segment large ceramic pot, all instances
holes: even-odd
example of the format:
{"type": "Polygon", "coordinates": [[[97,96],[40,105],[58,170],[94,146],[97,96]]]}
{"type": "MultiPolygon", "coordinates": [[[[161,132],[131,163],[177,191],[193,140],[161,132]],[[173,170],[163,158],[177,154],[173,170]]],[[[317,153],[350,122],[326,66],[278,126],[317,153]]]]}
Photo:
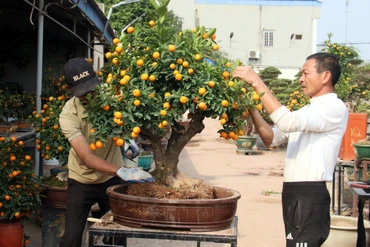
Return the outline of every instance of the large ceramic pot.
{"type": "MultiPolygon", "coordinates": [[[[347,216],[331,215],[331,220],[330,233],[327,239],[321,247],[356,247],[357,239],[357,224],[358,218],[354,217],[347,216]]],[[[370,240],[369,242],[370,230],[370,221],[364,221],[365,230],[367,243],[366,246],[369,246],[370,240]]]]}
{"type": "Polygon", "coordinates": [[[66,207],[66,196],[67,188],[64,188],[54,187],[43,184],[44,189],[42,193],[41,200],[43,205],[47,207],[61,209],[65,209],[66,207]]]}
{"type": "Polygon", "coordinates": [[[22,247],[23,245],[24,232],[23,228],[22,223],[20,220],[15,222],[10,223],[4,220],[0,220],[0,246],[3,247],[22,247]]]}
{"type": "Polygon", "coordinates": [[[235,215],[237,207],[237,201],[242,196],[236,191],[218,187],[215,188],[215,199],[203,199],[199,200],[193,199],[161,199],[132,196],[126,194],[127,189],[127,185],[113,185],[106,190],[110,198],[110,205],[115,221],[120,224],[132,227],[140,227],[144,226],[168,228],[183,229],[195,231],[211,231],[224,229],[229,227],[235,215]]]}

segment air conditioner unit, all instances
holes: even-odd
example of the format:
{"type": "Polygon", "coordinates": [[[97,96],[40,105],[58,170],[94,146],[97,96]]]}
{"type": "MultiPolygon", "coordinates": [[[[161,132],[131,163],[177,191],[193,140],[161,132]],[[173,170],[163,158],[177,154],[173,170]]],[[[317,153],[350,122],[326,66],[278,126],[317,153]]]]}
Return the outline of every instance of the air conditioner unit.
{"type": "Polygon", "coordinates": [[[248,58],[251,59],[258,59],[260,58],[260,54],[258,50],[249,50],[248,53],[248,58]]]}

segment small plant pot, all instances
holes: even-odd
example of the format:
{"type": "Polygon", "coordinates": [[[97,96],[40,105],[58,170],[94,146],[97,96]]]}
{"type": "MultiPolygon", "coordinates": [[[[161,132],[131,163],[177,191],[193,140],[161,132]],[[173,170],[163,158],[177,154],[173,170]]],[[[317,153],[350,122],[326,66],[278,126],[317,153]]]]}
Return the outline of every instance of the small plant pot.
{"type": "Polygon", "coordinates": [[[17,131],[23,131],[27,132],[32,130],[32,126],[31,123],[27,122],[24,122],[20,121],[22,122],[17,122],[17,131]]]}
{"type": "Polygon", "coordinates": [[[152,162],[153,162],[153,154],[149,152],[147,154],[143,154],[139,156],[138,157],[138,166],[143,168],[143,170],[148,171],[150,170],[152,162]]]}
{"type": "Polygon", "coordinates": [[[239,136],[238,140],[235,141],[235,143],[237,147],[237,152],[247,152],[251,151],[254,146],[255,146],[257,138],[256,137],[248,136],[239,136]]]}
{"type": "Polygon", "coordinates": [[[11,125],[0,125],[0,136],[8,136],[10,131],[11,131],[12,127],[11,125]]]}
{"type": "Polygon", "coordinates": [[[54,158],[52,158],[48,160],[44,159],[43,160],[43,164],[49,166],[59,166],[60,164],[58,160],[54,158]]]}
{"type": "Polygon", "coordinates": [[[354,152],[357,160],[370,160],[370,143],[363,144],[357,143],[353,143],[354,148],[354,152]]]}

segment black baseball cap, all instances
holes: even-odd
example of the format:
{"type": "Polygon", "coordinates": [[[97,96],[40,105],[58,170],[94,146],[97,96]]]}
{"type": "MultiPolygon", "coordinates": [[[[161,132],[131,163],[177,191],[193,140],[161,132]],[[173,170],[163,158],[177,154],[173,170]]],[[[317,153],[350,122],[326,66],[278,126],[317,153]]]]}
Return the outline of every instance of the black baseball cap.
{"type": "Polygon", "coordinates": [[[100,86],[100,82],[95,73],[90,63],[83,58],[73,58],[67,62],[64,66],[63,71],[67,84],[71,90],[74,96],[79,97],[91,91],[94,91],[99,84],[100,86]]]}

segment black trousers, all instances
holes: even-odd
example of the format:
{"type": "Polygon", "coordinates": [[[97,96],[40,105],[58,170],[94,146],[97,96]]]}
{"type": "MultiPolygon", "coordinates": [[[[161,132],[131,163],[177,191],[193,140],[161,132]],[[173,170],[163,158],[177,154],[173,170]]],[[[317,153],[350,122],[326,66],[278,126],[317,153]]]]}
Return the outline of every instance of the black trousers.
{"type": "Polygon", "coordinates": [[[330,229],[330,195],[325,182],[284,182],[282,195],[283,215],[286,237],[286,247],[318,247],[322,245],[328,237],[330,229]]]}
{"type": "Polygon", "coordinates": [[[68,179],[67,198],[67,204],[65,220],[65,231],[60,243],[60,247],[81,247],[82,243],[82,237],[86,222],[88,216],[92,206],[94,203],[98,203],[102,215],[103,215],[110,210],[109,203],[109,197],[106,193],[106,189],[110,186],[123,183],[121,179],[117,177],[113,177],[112,179],[100,184],[82,184],[72,179],[68,179]]]}

